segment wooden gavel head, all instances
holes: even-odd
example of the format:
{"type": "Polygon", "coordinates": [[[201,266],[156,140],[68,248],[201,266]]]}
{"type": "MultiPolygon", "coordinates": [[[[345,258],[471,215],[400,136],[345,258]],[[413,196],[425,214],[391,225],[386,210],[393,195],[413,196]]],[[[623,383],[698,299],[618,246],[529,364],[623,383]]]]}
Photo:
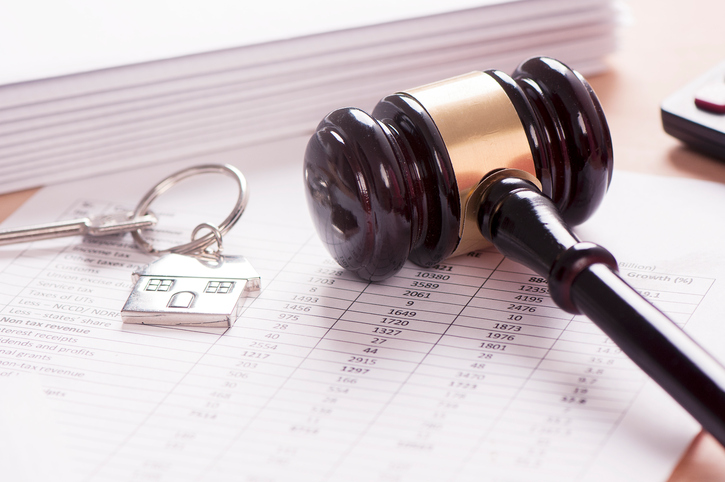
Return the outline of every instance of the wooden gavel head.
{"type": "Polygon", "coordinates": [[[318,233],[337,263],[368,280],[381,280],[395,274],[408,259],[421,266],[433,266],[448,257],[487,247],[476,220],[486,179],[505,169],[534,183],[551,199],[566,223],[573,225],[583,222],[596,210],[608,188],[612,171],[611,138],[601,106],[590,86],[581,75],[554,59],[537,57],[523,62],[511,76],[495,70],[475,72],[387,96],[378,103],[370,115],[352,107],[331,112],[319,124],[306,149],[304,167],[308,201],[318,233]]]}

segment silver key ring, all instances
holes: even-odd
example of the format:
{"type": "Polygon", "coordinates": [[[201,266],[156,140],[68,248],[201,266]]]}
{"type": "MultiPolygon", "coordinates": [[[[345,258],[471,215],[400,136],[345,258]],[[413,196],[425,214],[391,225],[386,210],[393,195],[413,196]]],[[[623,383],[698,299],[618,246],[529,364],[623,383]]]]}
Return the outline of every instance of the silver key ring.
{"type": "Polygon", "coordinates": [[[217,250],[211,252],[210,247],[206,248],[203,253],[217,257],[220,256],[223,250],[223,245],[222,234],[219,229],[215,226],[209,223],[201,223],[193,230],[191,236],[192,240],[196,239],[196,236],[200,230],[205,229],[209,229],[214,237],[214,242],[217,246],[217,250]]]}
{"type": "Polygon", "coordinates": [[[210,232],[202,236],[187,243],[162,250],[155,249],[150,242],[144,238],[140,229],[132,232],[132,236],[140,248],[149,253],[157,255],[172,253],[191,255],[202,253],[206,249],[217,242],[217,237],[226,234],[242,215],[248,200],[248,193],[245,178],[239,170],[230,165],[217,165],[212,164],[196,166],[178,172],[163,180],[154,187],[141,199],[134,212],[134,218],[145,215],[149,207],[154,200],[184,179],[200,174],[213,173],[225,174],[235,180],[239,189],[239,196],[230,215],[217,227],[217,232],[210,232]]]}

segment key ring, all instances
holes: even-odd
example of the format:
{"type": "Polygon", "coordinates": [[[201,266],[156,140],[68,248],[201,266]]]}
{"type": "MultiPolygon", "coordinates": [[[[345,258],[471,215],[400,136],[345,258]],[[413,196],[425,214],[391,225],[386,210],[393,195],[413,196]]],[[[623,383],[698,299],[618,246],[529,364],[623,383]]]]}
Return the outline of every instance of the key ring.
{"type": "Polygon", "coordinates": [[[209,229],[214,237],[214,243],[212,243],[217,245],[217,249],[215,251],[211,251],[209,246],[203,251],[202,255],[209,255],[213,257],[217,258],[222,255],[223,247],[222,234],[217,227],[212,224],[208,223],[201,223],[193,229],[191,236],[192,240],[195,240],[198,232],[202,229],[209,229]]]}
{"type": "Polygon", "coordinates": [[[151,254],[160,255],[168,253],[173,253],[191,255],[202,253],[207,248],[216,243],[221,247],[220,239],[240,218],[246,206],[248,199],[248,193],[245,178],[239,170],[230,165],[222,165],[211,164],[195,166],[175,173],[163,180],[151,189],[140,201],[133,214],[134,218],[147,214],[150,204],[157,198],[182,180],[196,175],[210,173],[218,173],[226,175],[235,180],[239,189],[239,195],[232,211],[227,218],[212,231],[196,239],[194,237],[200,227],[196,229],[191,242],[161,250],[154,249],[152,244],[144,238],[140,229],[132,232],[133,239],[141,249],[151,254]]]}

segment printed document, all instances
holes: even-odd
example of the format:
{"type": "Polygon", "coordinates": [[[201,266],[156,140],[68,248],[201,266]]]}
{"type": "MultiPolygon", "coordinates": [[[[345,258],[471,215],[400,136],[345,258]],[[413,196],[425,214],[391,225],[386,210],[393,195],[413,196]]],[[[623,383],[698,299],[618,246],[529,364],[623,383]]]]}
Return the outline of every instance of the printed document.
{"type": "MultiPolygon", "coordinates": [[[[224,239],[225,254],[245,256],[262,276],[262,291],[247,301],[239,321],[230,329],[123,325],[119,312],[132,287],[131,272],[155,259],[136,248],[130,235],[42,241],[0,248],[0,381],[29,373],[38,378],[61,441],[70,480],[207,481],[664,481],[700,427],[586,318],[565,313],[552,303],[545,280],[491,249],[447,260],[428,270],[408,263],[398,275],[382,283],[364,283],[334,263],[314,233],[304,200],[301,166],[258,168],[241,164],[251,188],[250,204],[236,227],[224,239]]],[[[715,206],[725,203],[724,186],[617,172],[601,212],[577,231],[583,239],[607,246],[619,260],[621,275],[715,355],[723,354],[722,296],[725,265],[714,231],[715,206]]],[[[172,172],[168,165],[42,189],[4,224],[18,226],[132,208],[149,187],[172,172]]],[[[151,235],[159,247],[186,242],[192,229],[201,222],[217,223],[227,215],[236,195],[233,184],[221,175],[187,179],[151,206],[161,221],[151,235]]],[[[34,454],[33,463],[46,464],[43,454],[34,454]]]]}

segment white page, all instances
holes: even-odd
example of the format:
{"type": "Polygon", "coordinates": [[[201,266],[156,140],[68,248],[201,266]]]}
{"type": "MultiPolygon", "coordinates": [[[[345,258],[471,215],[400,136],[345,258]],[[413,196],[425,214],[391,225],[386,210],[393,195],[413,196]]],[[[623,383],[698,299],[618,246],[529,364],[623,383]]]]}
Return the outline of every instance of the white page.
{"type": "Polygon", "coordinates": [[[19,82],[224,49],[258,44],[439,14],[494,4],[508,3],[514,0],[459,0],[443,3],[432,0],[405,2],[368,1],[363,9],[344,2],[331,2],[327,0],[246,2],[227,0],[208,0],[203,3],[191,1],[135,0],[97,2],[86,0],[29,0],[22,2],[3,2],[0,7],[0,59],[14,69],[4,69],[0,75],[0,84],[19,82]]]}
{"type": "MultiPolygon", "coordinates": [[[[297,37],[288,41],[251,45],[238,43],[239,48],[216,50],[197,55],[175,57],[162,61],[128,64],[112,63],[122,68],[95,70],[78,75],[69,75],[30,82],[3,85],[0,91],[0,106],[2,113],[20,107],[33,115],[46,114],[64,110],[64,105],[83,107],[97,104],[110,96],[115,101],[128,100],[139,87],[153,91],[160,87],[166,91],[177,92],[182,85],[194,88],[230,78],[253,79],[278,72],[274,80],[296,75],[294,70],[320,70],[329,68],[330,60],[333,68],[348,67],[367,61],[371,52],[375,60],[398,56],[402,62],[405,56],[452,46],[465,50],[494,41],[508,41],[551,30],[566,30],[575,27],[596,29],[604,24],[612,31],[617,21],[617,14],[609,0],[517,0],[513,2],[482,4],[471,10],[456,10],[454,5],[445,5],[449,13],[424,17],[422,10],[408,9],[407,16],[411,19],[401,22],[372,24],[360,29],[343,30],[306,37],[297,37]]],[[[42,63],[43,59],[26,55],[33,62],[42,63]]],[[[508,51],[503,43],[498,53],[508,51]]],[[[5,59],[17,69],[17,64],[5,59]]]]}
{"type": "MultiPolygon", "coordinates": [[[[97,241],[74,239],[4,247],[0,251],[0,341],[0,377],[24,371],[38,372],[72,450],[78,477],[93,475],[92,480],[557,480],[664,481],[699,427],[612,345],[590,322],[555,309],[536,277],[492,251],[448,261],[442,270],[423,270],[411,265],[385,284],[365,284],[333,265],[310,228],[304,203],[300,168],[270,157],[270,163],[240,162],[253,190],[249,208],[225,242],[227,253],[246,255],[263,277],[263,290],[229,331],[123,326],[117,314],[130,289],[131,269],[150,260],[133,248],[130,238],[97,241]],[[530,306],[536,311],[506,310],[510,305],[530,306]],[[428,298],[404,296],[406,291],[429,293],[428,298]],[[535,299],[521,301],[522,289],[535,299]]],[[[622,273],[658,299],[658,304],[716,354],[723,354],[720,299],[723,262],[715,237],[691,242],[701,220],[716,219],[717,206],[725,201],[725,190],[720,185],[619,174],[601,212],[580,230],[588,240],[602,241],[624,263],[622,273]],[[668,225],[674,218],[688,224],[682,232],[668,225]],[[664,278],[689,280],[689,284],[669,285],[664,278]]],[[[156,168],[43,189],[7,222],[16,225],[132,205],[150,185],[169,171],[156,168]]],[[[217,205],[219,189],[201,184],[190,194],[173,196],[157,207],[167,241],[177,239],[202,219],[214,222],[226,214],[217,205]]]]}
{"type": "Polygon", "coordinates": [[[0,455],[0,463],[3,479],[15,482],[42,482],[51,480],[60,482],[71,481],[68,464],[69,458],[65,445],[51,411],[38,375],[27,373],[16,375],[0,377],[0,455]],[[37,454],[42,454],[42,464],[40,458],[37,454]]]}

